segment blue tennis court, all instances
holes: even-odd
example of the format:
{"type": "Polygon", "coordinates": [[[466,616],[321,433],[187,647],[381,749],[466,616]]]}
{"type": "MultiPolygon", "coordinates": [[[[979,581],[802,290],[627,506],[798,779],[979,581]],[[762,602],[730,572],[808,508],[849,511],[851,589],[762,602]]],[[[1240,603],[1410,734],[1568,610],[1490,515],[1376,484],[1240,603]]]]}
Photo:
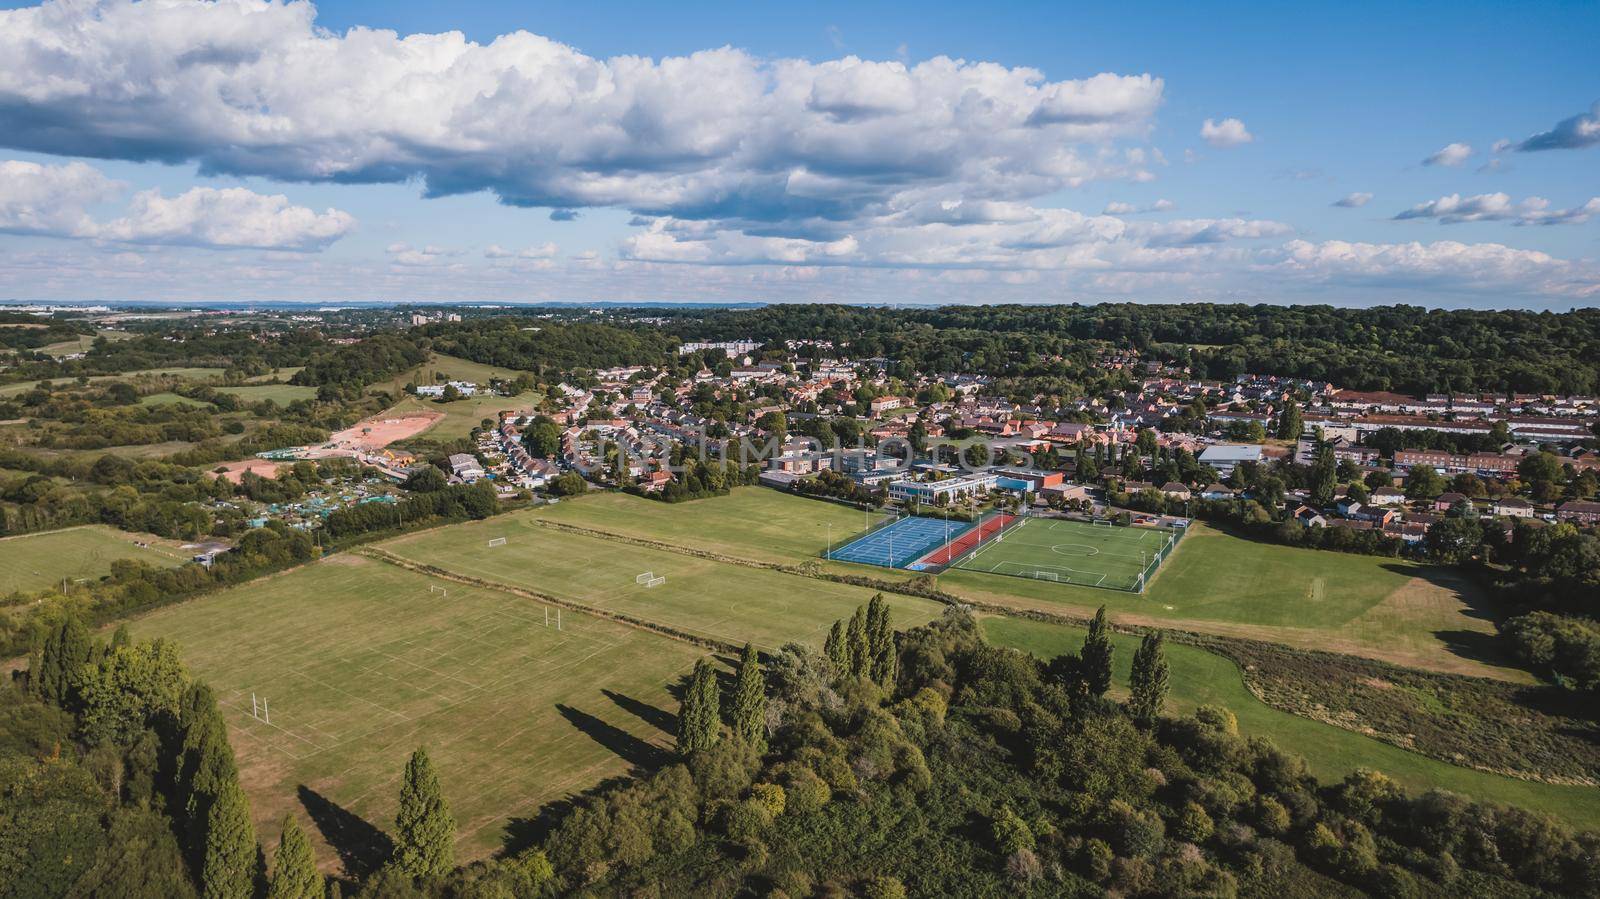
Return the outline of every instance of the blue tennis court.
{"type": "Polygon", "coordinates": [[[863,536],[834,551],[829,558],[836,560],[898,568],[903,568],[945,543],[946,539],[958,537],[971,528],[972,524],[929,518],[907,517],[863,536]]]}

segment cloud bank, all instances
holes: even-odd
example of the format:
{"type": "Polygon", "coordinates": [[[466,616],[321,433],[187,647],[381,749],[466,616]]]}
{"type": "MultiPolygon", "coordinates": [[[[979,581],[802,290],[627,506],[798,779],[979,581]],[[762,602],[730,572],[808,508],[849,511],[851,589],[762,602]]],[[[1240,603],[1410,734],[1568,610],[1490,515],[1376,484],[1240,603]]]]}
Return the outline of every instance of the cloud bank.
{"type": "Polygon", "coordinates": [[[1539,197],[1529,197],[1519,203],[1513,203],[1509,195],[1501,192],[1466,197],[1452,194],[1414,206],[1395,215],[1395,220],[1433,219],[1445,224],[1491,221],[1508,221],[1521,225],[1583,224],[1600,212],[1600,197],[1592,198],[1581,206],[1563,209],[1551,209],[1549,200],[1539,197]]]}
{"type": "Polygon", "coordinates": [[[150,244],[307,251],[322,250],[355,228],[354,217],[333,208],[320,213],[291,203],[284,195],[265,195],[241,188],[196,187],[170,199],[154,189],[136,193],[120,218],[99,222],[89,212],[90,207],[119,198],[127,186],[104,176],[98,169],[81,162],[51,165],[20,161],[0,161],[0,231],[30,235],[150,244]]]}

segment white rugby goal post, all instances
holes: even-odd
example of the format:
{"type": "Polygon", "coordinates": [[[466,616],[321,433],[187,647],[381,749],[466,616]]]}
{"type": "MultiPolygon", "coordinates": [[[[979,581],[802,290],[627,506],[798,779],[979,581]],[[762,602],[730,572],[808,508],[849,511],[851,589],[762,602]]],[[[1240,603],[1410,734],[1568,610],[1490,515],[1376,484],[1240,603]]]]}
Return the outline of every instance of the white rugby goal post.
{"type": "Polygon", "coordinates": [[[263,696],[258,699],[256,694],[252,692],[252,717],[265,723],[270,725],[270,709],[266,697],[263,696]]]}
{"type": "Polygon", "coordinates": [[[497,547],[506,545],[507,539],[504,537],[491,538],[487,543],[488,547],[497,547]]]}
{"type": "Polygon", "coordinates": [[[637,575],[635,580],[636,584],[645,584],[654,577],[653,572],[647,571],[637,575]]]}

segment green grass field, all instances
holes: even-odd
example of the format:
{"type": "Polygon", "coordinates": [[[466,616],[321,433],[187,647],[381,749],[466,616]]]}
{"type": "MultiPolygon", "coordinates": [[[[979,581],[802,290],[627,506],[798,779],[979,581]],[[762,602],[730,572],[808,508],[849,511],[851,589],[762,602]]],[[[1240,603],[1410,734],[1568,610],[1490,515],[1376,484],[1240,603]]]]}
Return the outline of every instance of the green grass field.
{"type": "Polygon", "coordinates": [[[177,404],[186,404],[197,407],[209,407],[211,404],[192,399],[173,392],[161,392],[140,397],[140,404],[146,406],[161,406],[177,404]]]}
{"type": "MultiPolygon", "coordinates": [[[[1312,773],[1323,780],[1338,780],[1358,766],[1384,771],[1416,794],[1434,787],[1455,791],[1483,800],[1515,804],[1552,813],[1586,829],[1600,827],[1600,789],[1535,783],[1469,769],[1437,761],[1355,733],[1275,709],[1259,701],[1245,686],[1240,670],[1231,660],[1197,647],[1168,643],[1166,649],[1171,678],[1170,709],[1186,714],[1202,703],[1226,706],[1237,716],[1242,734],[1269,736],[1279,747],[1304,757],[1312,773]]],[[[1044,659],[1081,648],[1085,632],[1078,628],[1014,618],[988,617],[982,620],[985,635],[993,644],[1018,648],[1044,659]]],[[[1138,638],[1113,633],[1116,695],[1124,695],[1138,638]]]]}
{"type": "Polygon", "coordinates": [[[407,396],[384,411],[381,417],[397,417],[421,411],[440,413],[444,416],[419,436],[424,439],[442,441],[468,437],[473,429],[480,426],[484,419],[497,420],[501,411],[522,411],[531,408],[538,400],[540,394],[531,391],[520,396],[508,397],[490,394],[470,397],[447,403],[411,396],[407,396]]]}
{"type": "Polygon", "coordinates": [[[725,497],[670,505],[621,493],[596,493],[542,507],[534,514],[550,520],[636,538],[679,544],[690,539],[696,548],[736,557],[770,562],[791,563],[816,559],[824,552],[830,535],[837,547],[881,518],[837,504],[803,498],[767,489],[737,489],[725,497]]]}
{"type": "Polygon", "coordinates": [[[61,585],[63,580],[96,579],[108,573],[112,562],[121,558],[135,558],[160,566],[172,566],[188,559],[177,544],[147,535],[137,535],[100,525],[92,525],[4,538],[0,538],[0,595],[21,591],[28,592],[61,585]],[[135,540],[151,543],[149,547],[135,546],[135,540]]]}
{"type": "MultiPolygon", "coordinates": [[[[513,515],[422,532],[383,543],[380,548],[414,562],[631,615],[693,634],[773,649],[794,639],[820,646],[830,625],[870,599],[873,591],[769,570],[741,566],[543,527],[527,514],[513,515]],[[636,576],[647,571],[667,578],[667,583],[650,589],[635,583],[636,576]],[[506,537],[504,546],[488,547],[489,539],[506,537]]],[[[912,597],[890,596],[897,628],[911,627],[933,619],[942,609],[937,603],[912,597]]]]}
{"type": "MultiPolygon", "coordinates": [[[[1236,537],[1196,523],[1158,570],[1143,595],[952,568],[937,578],[942,590],[980,601],[1021,610],[1041,610],[1089,617],[1103,603],[1115,620],[1131,624],[1159,625],[1355,654],[1427,669],[1529,682],[1527,672],[1456,652],[1452,647],[1463,638],[1478,642],[1495,631],[1482,590],[1455,570],[1408,561],[1281,546],[1236,537]]],[[[616,494],[595,494],[546,507],[532,514],[608,533],[678,544],[692,536],[696,546],[732,557],[789,564],[818,558],[827,546],[830,522],[836,547],[866,528],[866,514],[842,506],[762,488],[741,488],[728,496],[672,505],[616,494]]],[[[824,564],[829,570],[893,580],[913,574],[835,562],[824,564]]]]}
{"type": "Polygon", "coordinates": [[[437,581],[393,565],[341,555],[294,571],[153,613],[133,623],[135,636],[175,639],[189,668],[218,691],[262,839],[275,840],[283,814],[292,810],[310,818],[324,864],[336,860],[334,849],[370,856],[371,830],[392,831],[400,776],[409,753],[422,744],[430,750],[458,825],[458,855],[471,859],[499,849],[511,824],[534,817],[546,802],[564,798],[640,764],[652,764],[672,741],[677,704],[667,689],[706,652],[680,641],[570,611],[562,614],[562,631],[545,626],[543,606],[508,594],[437,581]],[[251,717],[251,693],[267,698],[272,724],[251,717]]]}
{"type": "Polygon", "coordinates": [[[996,539],[991,539],[957,562],[957,568],[988,573],[1030,578],[1051,583],[1071,584],[1125,591],[1138,591],[1141,575],[1159,553],[1170,547],[1174,537],[1171,531],[1094,525],[1076,521],[1027,518],[996,539]]]}
{"type": "Polygon", "coordinates": [[[1299,647],[1352,653],[1427,669],[1528,681],[1527,673],[1455,652],[1451,647],[1465,636],[1477,639],[1495,632],[1482,590],[1458,571],[1411,561],[1298,548],[1246,540],[1196,523],[1154,575],[1144,594],[1125,594],[954,569],[940,576],[940,585],[953,593],[1013,608],[1089,614],[1103,603],[1115,619],[1133,624],[1157,625],[1278,642],[1299,647]]]}
{"type": "MultiPolygon", "coordinates": [[[[225,371],[220,368],[194,367],[172,367],[132,371],[114,375],[102,375],[89,377],[89,382],[94,383],[118,380],[134,381],[144,377],[172,377],[189,381],[202,381],[221,376],[225,371]]],[[[0,397],[5,397],[19,395],[35,388],[41,381],[27,381],[0,385],[0,397]]],[[[56,384],[71,384],[75,379],[58,378],[51,381],[56,384]]]]}
{"type": "Polygon", "coordinates": [[[232,394],[247,402],[254,403],[263,400],[270,400],[281,406],[286,406],[298,400],[315,398],[317,391],[315,387],[301,386],[286,384],[262,384],[258,385],[223,387],[217,388],[218,392],[232,394]]]}
{"type": "Polygon", "coordinates": [[[444,354],[435,353],[421,365],[386,381],[376,382],[368,387],[399,393],[407,383],[422,384],[438,383],[447,380],[463,380],[486,386],[491,379],[510,380],[529,372],[480,363],[444,354]]]}

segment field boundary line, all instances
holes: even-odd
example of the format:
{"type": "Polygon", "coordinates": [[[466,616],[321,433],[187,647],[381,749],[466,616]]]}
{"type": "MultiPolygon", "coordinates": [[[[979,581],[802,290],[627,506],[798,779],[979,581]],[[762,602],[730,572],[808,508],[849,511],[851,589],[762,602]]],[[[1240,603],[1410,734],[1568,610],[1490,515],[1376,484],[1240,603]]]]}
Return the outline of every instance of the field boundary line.
{"type": "Polygon", "coordinates": [[[603,609],[544,593],[491,580],[464,575],[431,565],[415,562],[381,548],[368,546],[353,551],[358,555],[386,564],[471,586],[530,599],[672,638],[704,648],[737,654],[742,651],[743,645],[712,637],[700,636],[624,613],[603,609]]]}

